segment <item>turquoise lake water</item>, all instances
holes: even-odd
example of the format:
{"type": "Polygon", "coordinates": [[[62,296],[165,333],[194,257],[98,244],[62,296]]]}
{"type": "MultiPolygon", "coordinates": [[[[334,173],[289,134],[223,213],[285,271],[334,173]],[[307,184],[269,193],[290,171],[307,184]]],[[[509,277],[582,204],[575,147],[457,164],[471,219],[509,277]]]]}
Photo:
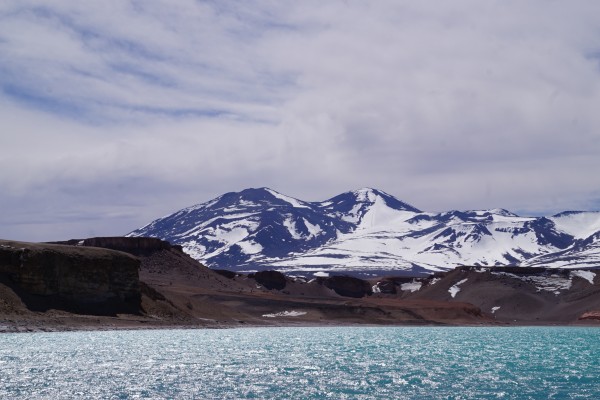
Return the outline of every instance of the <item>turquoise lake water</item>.
{"type": "Polygon", "coordinates": [[[474,328],[420,327],[368,328],[255,328],[216,330],[166,330],[0,334],[0,398],[108,398],[121,399],[154,398],[238,399],[247,398],[282,399],[328,398],[333,399],[435,399],[524,398],[539,399],[600,398],[600,330],[595,328],[548,327],[474,328]]]}

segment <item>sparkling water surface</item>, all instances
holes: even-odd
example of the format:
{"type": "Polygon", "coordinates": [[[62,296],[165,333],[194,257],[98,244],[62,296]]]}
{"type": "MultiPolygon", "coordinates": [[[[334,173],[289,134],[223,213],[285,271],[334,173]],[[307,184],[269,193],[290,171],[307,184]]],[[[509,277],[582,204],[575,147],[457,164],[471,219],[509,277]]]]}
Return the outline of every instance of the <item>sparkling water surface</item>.
{"type": "Polygon", "coordinates": [[[212,330],[162,330],[0,334],[0,398],[110,398],[114,399],[157,398],[237,399],[243,398],[286,399],[295,398],[368,399],[372,398],[423,399],[529,398],[536,399],[600,398],[600,330],[592,328],[552,327],[471,328],[423,327],[365,328],[342,327],[338,328],[255,328],[212,330]]]}

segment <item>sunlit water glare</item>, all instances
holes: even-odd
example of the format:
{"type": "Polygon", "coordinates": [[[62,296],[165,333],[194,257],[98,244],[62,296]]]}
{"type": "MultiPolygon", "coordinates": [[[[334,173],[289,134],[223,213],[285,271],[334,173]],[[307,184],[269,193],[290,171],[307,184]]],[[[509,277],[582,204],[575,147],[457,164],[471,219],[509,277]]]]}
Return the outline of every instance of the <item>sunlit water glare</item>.
{"type": "Polygon", "coordinates": [[[560,399],[569,398],[600,399],[600,330],[593,328],[548,327],[522,328],[445,328],[439,327],[345,328],[257,328],[214,330],[164,330],[0,334],[0,398],[112,398],[116,399],[159,398],[235,399],[240,398],[286,399],[295,398],[368,399],[373,398],[449,398],[453,399],[504,398],[560,399]]]}

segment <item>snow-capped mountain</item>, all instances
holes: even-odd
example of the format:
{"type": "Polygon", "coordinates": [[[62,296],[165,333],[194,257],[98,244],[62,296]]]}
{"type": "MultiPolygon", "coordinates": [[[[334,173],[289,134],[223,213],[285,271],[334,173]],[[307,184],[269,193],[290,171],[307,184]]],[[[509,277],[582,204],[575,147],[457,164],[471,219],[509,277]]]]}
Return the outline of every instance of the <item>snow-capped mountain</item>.
{"type": "Polygon", "coordinates": [[[559,229],[573,236],[575,239],[572,244],[563,250],[548,254],[536,256],[523,262],[523,265],[530,266],[544,266],[548,265],[559,268],[591,268],[600,267],[600,213],[596,212],[563,212],[550,218],[559,229]]]}
{"type": "Polygon", "coordinates": [[[551,217],[521,217],[502,209],[432,213],[423,212],[382,191],[366,188],[341,194],[323,202],[305,202],[266,188],[260,188],[225,194],[211,201],[193,206],[156,220],[128,235],[157,237],[181,245],[187,253],[211,267],[241,271],[275,269],[292,273],[336,272],[364,274],[431,272],[450,269],[460,265],[510,265],[562,267],[600,267],[600,212],[564,212],[551,217]]]}

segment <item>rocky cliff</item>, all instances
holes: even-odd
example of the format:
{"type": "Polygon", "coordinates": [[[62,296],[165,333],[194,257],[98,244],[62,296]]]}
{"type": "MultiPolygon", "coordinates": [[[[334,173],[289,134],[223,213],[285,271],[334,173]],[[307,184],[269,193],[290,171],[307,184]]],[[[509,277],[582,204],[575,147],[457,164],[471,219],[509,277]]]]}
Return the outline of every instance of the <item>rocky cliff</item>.
{"type": "Polygon", "coordinates": [[[120,252],[106,249],[48,244],[39,244],[5,241],[0,241],[0,280],[14,289],[19,295],[30,310],[43,311],[54,308],[76,312],[101,315],[113,315],[119,313],[139,313],[141,299],[138,273],[140,262],[136,257],[120,252]]]}

